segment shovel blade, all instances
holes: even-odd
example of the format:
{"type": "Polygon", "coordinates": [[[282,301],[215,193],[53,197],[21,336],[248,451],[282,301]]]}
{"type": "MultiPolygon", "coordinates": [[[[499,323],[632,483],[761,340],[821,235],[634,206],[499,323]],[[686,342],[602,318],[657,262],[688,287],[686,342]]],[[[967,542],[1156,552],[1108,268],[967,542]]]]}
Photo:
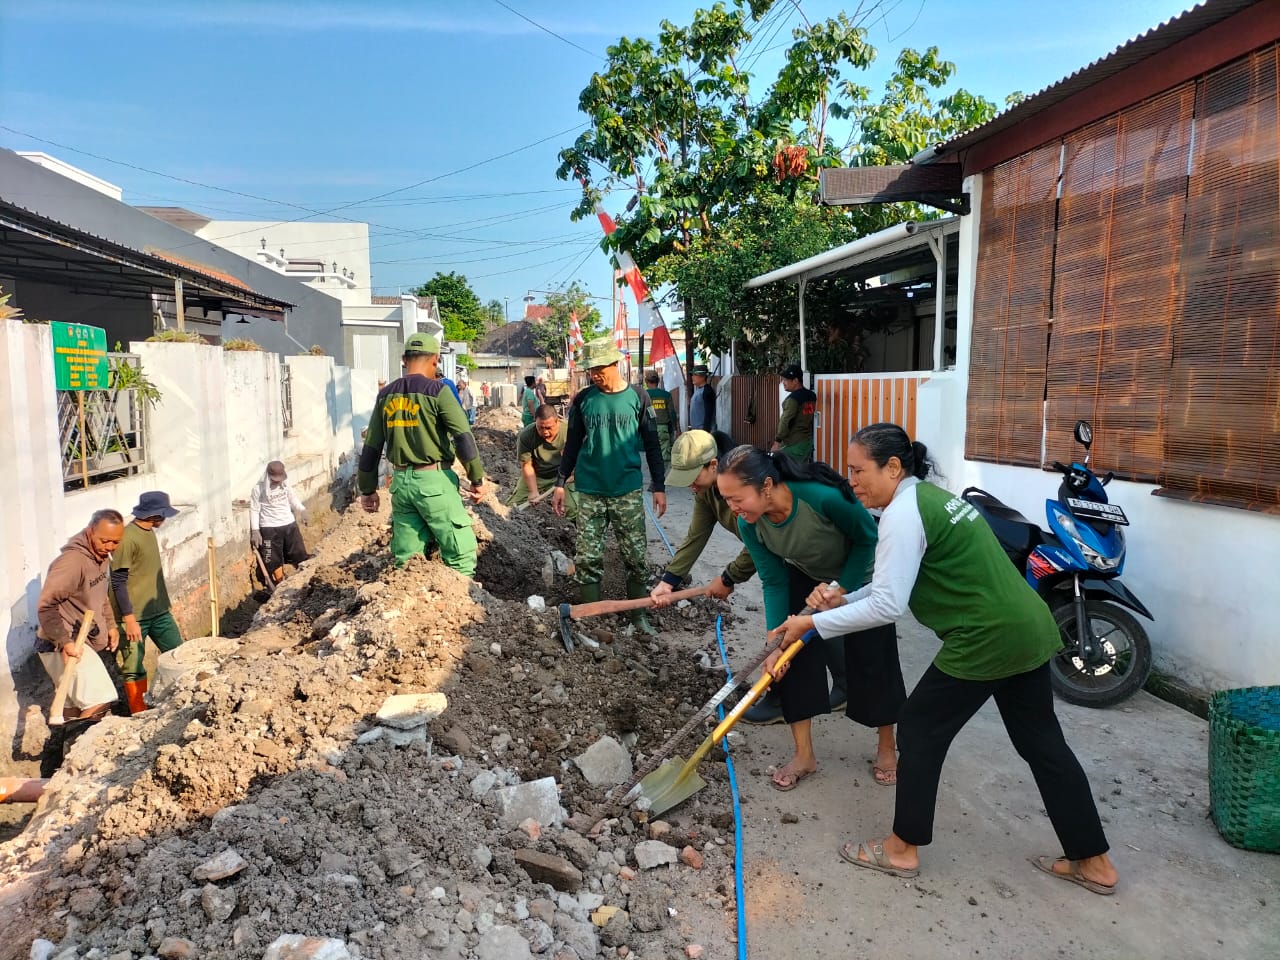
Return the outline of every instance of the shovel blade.
{"type": "Polygon", "coordinates": [[[649,814],[656,816],[678,805],[706,786],[706,782],[699,775],[695,765],[690,767],[684,758],[672,757],[640,782],[640,796],[649,801],[649,814]]]}

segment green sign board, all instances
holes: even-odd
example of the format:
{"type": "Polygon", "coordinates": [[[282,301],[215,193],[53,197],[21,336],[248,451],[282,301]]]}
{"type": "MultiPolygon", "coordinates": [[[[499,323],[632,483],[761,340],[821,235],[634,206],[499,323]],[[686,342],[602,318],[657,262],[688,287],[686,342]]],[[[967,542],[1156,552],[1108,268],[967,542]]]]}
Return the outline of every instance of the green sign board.
{"type": "Polygon", "coordinates": [[[53,342],[56,389],[74,391],[107,389],[109,370],[107,356],[106,333],[104,329],[82,324],[55,323],[51,324],[53,342]]]}

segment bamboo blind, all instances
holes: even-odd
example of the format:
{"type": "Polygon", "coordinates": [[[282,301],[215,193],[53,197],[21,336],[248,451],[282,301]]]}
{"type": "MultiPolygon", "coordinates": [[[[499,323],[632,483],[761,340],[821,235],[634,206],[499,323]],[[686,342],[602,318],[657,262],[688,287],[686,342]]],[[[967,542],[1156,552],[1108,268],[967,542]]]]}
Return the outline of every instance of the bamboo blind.
{"type": "Polygon", "coordinates": [[[1197,88],[1195,141],[1187,202],[1187,220],[1183,267],[1185,293],[1183,309],[1173,319],[1174,342],[1164,449],[1163,493],[1280,512],[1280,229],[1280,126],[1277,122],[1277,59],[1280,45],[1274,45],[1203,77],[1197,88]]]}
{"type": "Polygon", "coordinates": [[[967,458],[1023,465],[1040,465],[1045,373],[1055,217],[1055,196],[1061,145],[1053,143],[998,166],[984,175],[967,413],[966,452],[967,458]]]}
{"type": "Polygon", "coordinates": [[[1048,362],[1045,459],[1069,462],[1080,454],[1071,436],[1077,419],[1093,422],[1095,465],[1123,477],[1154,482],[1160,478],[1164,451],[1163,409],[1171,359],[1171,327],[1180,303],[1180,258],[1195,85],[1187,84],[1082,129],[1065,138],[1054,270],[1054,303],[1048,362]]]}

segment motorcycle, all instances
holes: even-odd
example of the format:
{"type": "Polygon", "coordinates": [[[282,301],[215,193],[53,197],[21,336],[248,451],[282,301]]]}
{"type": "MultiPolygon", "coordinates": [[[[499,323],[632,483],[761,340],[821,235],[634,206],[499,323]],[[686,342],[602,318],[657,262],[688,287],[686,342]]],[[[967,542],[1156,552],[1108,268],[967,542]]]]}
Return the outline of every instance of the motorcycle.
{"type": "Polygon", "coordinates": [[[1050,663],[1054,691],[1067,702],[1092,706],[1108,706],[1124,700],[1145,684],[1153,667],[1149,636],[1130,610],[1154,622],[1154,616],[1121,581],[1126,549],[1123,529],[1129,522],[1121,506],[1109,502],[1105,488],[1113,478],[1111,472],[1099,479],[1088,466],[1093,432],[1087,420],[1077,421],[1073,436],[1086,450],[1083,463],[1064,464],[1055,461],[1051,466],[1064,476],[1055,499],[1046,500],[1047,532],[989,493],[974,486],[961,494],[986,520],[1008,556],[1050,608],[1061,633],[1064,648],[1050,663]]]}

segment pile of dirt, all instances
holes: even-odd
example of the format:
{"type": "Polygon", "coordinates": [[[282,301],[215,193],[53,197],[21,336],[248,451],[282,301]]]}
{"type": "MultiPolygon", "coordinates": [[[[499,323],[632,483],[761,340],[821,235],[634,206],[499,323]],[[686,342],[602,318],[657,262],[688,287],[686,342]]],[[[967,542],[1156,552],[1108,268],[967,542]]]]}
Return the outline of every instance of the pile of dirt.
{"type": "MultiPolygon", "coordinates": [[[[184,676],[166,701],[136,718],[106,720],[77,742],[24,833],[0,849],[0,958],[33,956],[90,958],[282,956],[270,947],[281,935],[327,936],[332,957],[549,958],[730,956],[732,949],[732,819],[723,763],[708,761],[701,771],[710,786],[657,824],[636,808],[606,820],[585,836],[565,824],[569,815],[594,810],[610,783],[584,754],[602,750],[619,770],[643,762],[719,685],[709,604],[660,612],[661,637],[647,638],[617,616],[581,622],[576,630],[591,639],[568,654],[561,643],[555,604],[571,595],[555,554],[572,555],[572,528],[548,512],[512,511],[491,500],[472,509],[481,550],[476,582],[424,557],[396,570],[387,556],[387,515],[352,509],[299,573],[285,581],[217,671],[184,676]],[[442,693],[447,700],[408,717],[387,714],[389,696],[442,693]],[[527,597],[545,596],[547,610],[532,610],[527,597]]],[[[483,425],[502,411],[484,411],[478,431],[487,467],[495,474],[515,443],[513,431],[483,425]]]]}

